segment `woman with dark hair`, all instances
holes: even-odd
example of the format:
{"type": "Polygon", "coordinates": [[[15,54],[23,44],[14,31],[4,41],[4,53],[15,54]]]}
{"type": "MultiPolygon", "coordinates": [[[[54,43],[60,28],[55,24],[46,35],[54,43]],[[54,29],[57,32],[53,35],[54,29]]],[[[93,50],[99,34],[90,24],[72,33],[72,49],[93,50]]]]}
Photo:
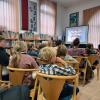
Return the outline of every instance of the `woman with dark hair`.
{"type": "Polygon", "coordinates": [[[80,42],[79,38],[77,38],[73,41],[72,46],[74,47],[78,47],[80,43],[80,42]]]}
{"type": "Polygon", "coordinates": [[[92,54],[96,54],[97,53],[93,46],[93,44],[87,44],[86,53],[88,55],[92,54]]]}
{"type": "Polygon", "coordinates": [[[80,42],[79,38],[76,38],[72,43],[72,48],[69,48],[68,50],[68,54],[72,56],[84,56],[85,54],[85,50],[81,48],[78,48],[80,43],[80,42]]]}

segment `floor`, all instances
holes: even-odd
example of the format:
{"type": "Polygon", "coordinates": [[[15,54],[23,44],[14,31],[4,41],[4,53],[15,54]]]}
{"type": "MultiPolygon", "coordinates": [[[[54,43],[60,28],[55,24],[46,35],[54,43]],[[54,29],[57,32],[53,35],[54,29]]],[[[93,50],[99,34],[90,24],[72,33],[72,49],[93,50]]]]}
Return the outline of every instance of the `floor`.
{"type": "Polygon", "coordinates": [[[98,81],[96,75],[96,69],[94,72],[95,74],[94,78],[87,84],[84,86],[79,86],[80,90],[80,95],[79,100],[100,100],[100,78],[98,81]]]}

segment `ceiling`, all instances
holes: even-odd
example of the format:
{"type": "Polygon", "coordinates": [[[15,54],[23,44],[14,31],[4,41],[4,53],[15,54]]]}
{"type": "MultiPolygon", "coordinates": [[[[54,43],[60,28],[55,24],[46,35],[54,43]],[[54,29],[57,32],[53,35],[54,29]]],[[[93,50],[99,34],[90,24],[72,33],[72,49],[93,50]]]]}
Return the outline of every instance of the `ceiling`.
{"type": "Polygon", "coordinates": [[[50,0],[58,3],[59,3],[66,7],[72,6],[76,4],[79,4],[85,2],[90,1],[92,0],[50,0]]]}

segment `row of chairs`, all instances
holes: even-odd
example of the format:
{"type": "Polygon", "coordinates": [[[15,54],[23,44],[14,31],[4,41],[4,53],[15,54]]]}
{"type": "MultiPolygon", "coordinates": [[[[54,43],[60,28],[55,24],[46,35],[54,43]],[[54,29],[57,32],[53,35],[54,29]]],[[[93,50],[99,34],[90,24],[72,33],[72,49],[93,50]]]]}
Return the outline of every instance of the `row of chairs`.
{"type": "MultiPolygon", "coordinates": [[[[77,56],[73,57],[77,60],[75,61],[66,61],[67,64],[73,66],[75,69],[78,75],[80,71],[81,72],[83,73],[83,87],[85,85],[86,81],[86,74],[88,66],[91,67],[92,67],[95,60],[98,60],[100,62],[100,58],[99,56],[95,54],[91,54],[91,55],[85,57],[81,56],[77,56]],[[86,61],[83,68],[81,68],[79,67],[82,60],[82,59],[86,59],[84,60],[86,61]]],[[[100,63],[99,64],[96,66],[95,66],[97,70],[97,80],[99,80],[99,69],[100,63]]],[[[60,63],[56,63],[57,65],[62,66],[64,67],[65,66],[60,63]]]]}
{"type": "MultiPolygon", "coordinates": [[[[8,67],[9,73],[10,82],[6,82],[9,83],[14,86],[22,84],[23,77],[25,72],[37,72],[37,76],[35,82],[34,88],[30,90],[30,98],[31,96],[32,100],[34,100],[34,99],[36,92],[36,91],[38,87],[38,91],[37,100],[45,100],[44,98],[46,98],[46,100],[59,100],[58,99],[64,84],[66,80],[70,80],[74,83],[74,87],[73,100],[76,100],[76,88],[78,84],[78,74],[73,76],[59,76],[47,75],[39,73],[37,69],[26,69],[12,68],[8,67]],[[38,84],[39,82],[39,86],[38,84]]],[[[86,57],[85,57],[87,60],[88,63],[88,60],[91,65],[93,63],[91,62],[95,60],[94,59],[93,57],[90,59],[86,57]]],[[[79,63],[83,57],[77,57],[76,59],[79,63]]],[[[0,78],[1,80],[2,67],[1,65],[0,70],[0,78]]],[[[85,73],[83,74],[86,75],[86,66],[85,69],[83,69],[81,70],[85,73]]],[[[85,76],[84,77],[84,83],[85,85],[85,80],[86,76],[85,76]]],[[[78,63],[77,66],[79,66],[78,63]]],[[[0,82],[3,83],[3,81],[0,82]]]]}
{"type": "Polygon", "coordinates": [[[66,81],[67,80],[71,80],[74,86],[73,95],[73,99],[71,100],[76,100],[76,90],[78,78],[78,75],[70,76],[62,76],[48,75],[39,73],[37,69],[25,69],[15,68],[7,67],[9,71],[9,76],[10,82],[9,82],[11,86],[21,85],[22,83],[23,77],[25,72],[32,72],[37,73],[37,76],[36,76],[34,88],[30,90],[30,96],[32,99],[33,100],[34,100],[37,89],[38,89],[37,98],[37,100],[58,100],[60,94],[62,89],[63,89],[63,86],[66,81]]]}
{"type": "Polygon", "coordinates": [[[95,65],[93,65],[94,61],[98,60],[99,61],[99,65],[98,63],[95,67],[97,70],[97,80],[99,80],[99,73],[100,61],[100,57],[99,56],[95,54],[91,54],[91,55],[85,57],[81,56],[76,56],[75,59],[80,63],[77,63],[75,67],[80,71],[77,72],[83,72],[83,76],[84,74],[83,79],[83,85],[85,85],[86,81],[86,77],[87,67],[90,66],[91,67],[95,65]],[[79,68],[79,66],[81,62],[82,59],[85,59],[86,60],[86,64],[85,62],[84,68],[79,68]]]}

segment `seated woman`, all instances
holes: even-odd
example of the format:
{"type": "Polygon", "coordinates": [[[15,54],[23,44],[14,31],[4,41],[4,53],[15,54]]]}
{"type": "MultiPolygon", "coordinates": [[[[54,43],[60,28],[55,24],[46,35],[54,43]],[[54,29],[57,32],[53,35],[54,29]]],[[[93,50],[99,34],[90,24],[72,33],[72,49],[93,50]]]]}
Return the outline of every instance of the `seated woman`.
{"type": "MultiPolygon", "coordinates": [[[[27,54],[26,55],[27,50],[27,46],[24,42],[20,41],[21,42],[18,42],[16,46],[14,48],[14,53],[11,58],[9,66],[12,67],[16,68],[31,69],[33,68],[36,69],[38,68],[38,66],[35,60],[33,59],[35,58],[33,58],[27,54]]],[[[28,73],[25,73],[23,80],[23,84],[27,84],[31,87],[32,86],[34,81],[33,81],[32,77],[32,73],[26,72],[28,73]]]]}
{"type": "Polygon", "coordinates": [[[68,54],[72,56],[84,56],[85,54],[85,50],[81,48],[78,48],[80,43],[80,42],[79,38],[77,38],[73,41],[72,46],[73,47],[68,49],[68,54]]]}
{"type": "Polygon", "coordinates": [[[38,49],[34,49],[33,51],[32,45],[28,45],[27,55],[28,53],[28,55],[38,57],[39,51],[38,49]]]}
{"type": "Polygon", "coordinates": [[[86,53],[88,55],[92,54],[96,54],[98,52],[94,49],[93,44],[87,44],[86,53]]]}
{"type": "MultiPolygon", "coordinates": [[[[97,50],[94,49],[93,44],[88,44],[86,50],[86,55],[88,55],[88,56],[92,54],[97,54],[97,50]]],[[[95,69],[96,67],[99,63],[98,58],[95,58],[93,64],[92,69],[95,69]]]]}
{"type": "MultiPolygon", "coordinates": [[[[45,74],[54,75],[65,75],[63,76],[67,75],[65,76],[71,75],[75,75],[76,74],[75,70],[71,67],[66,65],[66,68],[60,67],[55,64],[56,60],[56,50],[52,47],[46,47],[40,50],[40,55],[39,55],[41,60],[45,63],[42,63],[39,68],[40,68],[40,72],[45,74]]],[[[73,86],[68,84],[69,83],[65,83],[65,84],[62,91],[60,96],[59,99],[59,100],[63,100],[63,98],[68,96],[72,96],[73,92],[73,86]]],[[[76,92],[78,93],[79,91],[78,87],[76,92]]]]}
{"type": "Polygon", "coordinates": [[[59,47],[58,45],[57,53],[57,57],[59,57],[63,59],[65,61],[76,61],[76,59],[75,59],[71,56],[67,54],[67,49],[65,45],[60,45],[59,47]]]}

